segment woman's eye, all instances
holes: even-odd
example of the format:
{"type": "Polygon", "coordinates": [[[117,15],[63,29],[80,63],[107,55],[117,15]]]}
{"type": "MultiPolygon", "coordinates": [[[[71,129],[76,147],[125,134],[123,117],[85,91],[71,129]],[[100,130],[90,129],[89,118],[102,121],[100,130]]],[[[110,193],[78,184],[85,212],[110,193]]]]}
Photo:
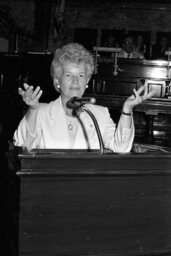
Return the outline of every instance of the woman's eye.
{"type": "Polygon", "coordinates": [[[80,74],[80,77],[83,78],[86,76],[84,74],[80,74]]]}
{"type": "Polygon", "coordinates": [[[70,77],[70,76],[69,72],[67,75],[66,73],[66,77],[70,77]]]}

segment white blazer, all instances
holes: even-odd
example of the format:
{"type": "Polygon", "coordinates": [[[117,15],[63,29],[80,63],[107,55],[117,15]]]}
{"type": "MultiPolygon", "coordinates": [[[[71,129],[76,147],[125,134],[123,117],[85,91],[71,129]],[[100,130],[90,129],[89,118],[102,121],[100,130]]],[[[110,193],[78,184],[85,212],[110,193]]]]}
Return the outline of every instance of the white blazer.
{"type": "MultiPolygon", "coordinates": [[[[14,144],[17,146],[26,147],[30,150],[34,148],[39,148],[46,149],[44,148],[55,149],[67,149],[71,148],[70,144],[70,140],[66,117],[63,107],[62,108],[61,95],[58,99],[49,103],[40,103],[38,111],[36,127],[34,134],[30,133],[28,128],[25,116],[23,118],[14,134],[14,144]]],[[[88,104],[85,106],[89,108],[96,118],[101,132],[105,148],[112,150],[114,152],[128,152],[131,150],[134,137],[134,125],[132,119],[132,125],[131,129],[123,128],[122,121],[122,115],[116,129],[116,125],[111,118],[108,109],[104,107],[96,105],[88,104]]],[[[99,143],[97,134],[92,120],[88,114],[84,110],[80,115],[81,122],[78,123],[78,126],[72,147],[74,149],[99,149],[99,143]]]]}

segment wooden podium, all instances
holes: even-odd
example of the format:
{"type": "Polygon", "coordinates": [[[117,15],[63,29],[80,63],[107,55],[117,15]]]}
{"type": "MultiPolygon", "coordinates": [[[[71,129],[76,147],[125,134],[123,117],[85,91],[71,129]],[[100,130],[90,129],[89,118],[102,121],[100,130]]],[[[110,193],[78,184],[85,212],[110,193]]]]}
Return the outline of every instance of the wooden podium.
{"type": "Polygon", "coordinates": [[[20,152],[19,156],[21,168],[17,173],[21,180],[20,197],[19,249],[19,256],[83,256],[95,256],[132,256],[171,255],[171,153],[166,153],[161,150],[154,152],[122,154],[115,154],[107,153],[100,156],[97,150],[92,152],[80,151],[33,150],[29,153],[20,152]]]}

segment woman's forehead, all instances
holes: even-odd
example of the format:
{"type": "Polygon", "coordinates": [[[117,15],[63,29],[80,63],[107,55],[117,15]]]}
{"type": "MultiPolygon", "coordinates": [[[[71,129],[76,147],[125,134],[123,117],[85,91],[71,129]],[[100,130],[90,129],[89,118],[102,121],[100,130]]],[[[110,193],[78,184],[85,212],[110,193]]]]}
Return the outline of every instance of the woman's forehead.
{"type": "Polygon", "coordinates": [[[64,62],[62,66],[64,70],[76,69],[85,70],[86,66],[85,62],[80,62],[78,63],[74,62],[70,62],[66,61],[68,62],[64,62]]]}

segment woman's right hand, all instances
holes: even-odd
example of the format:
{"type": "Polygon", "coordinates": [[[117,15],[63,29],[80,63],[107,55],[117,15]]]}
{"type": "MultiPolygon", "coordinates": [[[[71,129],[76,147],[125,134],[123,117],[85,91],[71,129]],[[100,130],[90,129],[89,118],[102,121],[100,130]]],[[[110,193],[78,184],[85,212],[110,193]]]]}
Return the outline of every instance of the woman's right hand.
{"type": "Polygon", "coordinates": [[[32,109],[37,109],[39,105],[39,100],[42,94],[42,89],[41,91],[39,86],[34,90],[33,91],[34,87],[29,85],[26,83],[24,83],[23,86],[24,86],[24,90],[21,88],[18,89],[19,96],[20,95],[21,95],[24,102],[32,109]]]}

